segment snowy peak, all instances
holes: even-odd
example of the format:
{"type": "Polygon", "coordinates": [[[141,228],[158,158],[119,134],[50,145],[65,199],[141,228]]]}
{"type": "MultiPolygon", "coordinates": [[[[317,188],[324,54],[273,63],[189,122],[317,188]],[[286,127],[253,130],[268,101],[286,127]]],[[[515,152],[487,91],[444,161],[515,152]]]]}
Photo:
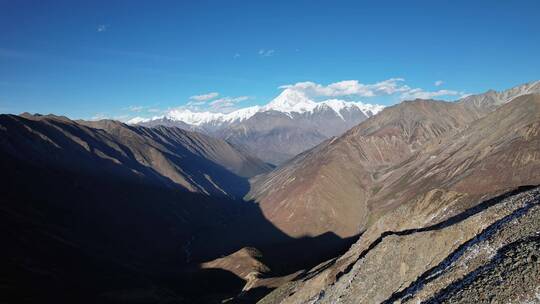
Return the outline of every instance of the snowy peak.
{"type": "Polygon", "coordinates": [[[149,120],[139,118],[131,121],[148,127],[161,126],[172,126],[204,133],[223,139],[245,149],[250,153],[271,164],[278,165],[299,154],[319,144],[326,139],[332,136],[337,136],[382,110],[383,106],[366,104],[359,102],[347,101],[338,99],[316,100],[307,93],[286,87],[279,95],[264,106],[254,106],[241,109],[228,113],[219,113],[207,111],[201,112],[186,108],[177,108],[169,111],[163,116],[149,120]]]}
{"type": "Polygon", "coordinates": [[[179,108],[171,110],[164,116],[149,118],[136,117],[128,121],[129,124],[136,124],[147,123],[159,119],[165,119],[182,122],[194,126],[211,126],[215,127],[226,124],[241,122],[250,118],[258,112],[275,111],[284,113],[291,117],[293,113],[301,114],[318,112],[326,110],[333,111],[339,118],[345,119],[343,115],[346,111],[360,110],[366,117],[370,117],[376,114],[385,107],[380,105],[365,104],[361,102],[356,102],[333,99],[318,102],[311,99],[304,93],[293,89],[285,89],[284,91],[265,106],[255,106],[244,108],[228,113],[220,113],[207,111],[203,112],[194,111],[186,108],[179,108]]]}
{"type": "Polygon", "coordinates": [[[188,109],[175,109],[169,112],[166,116],[167,118],[184,122],[192,125],[199,126],[205,124],[233,123],[234,122],[242,121],[251,117],[260,110],[260,106],[254,106],[237,110],[226,114],[222,113],[208,112],[198,112],[192,111],[188,109]]]}
{"type": "Polygon", "coordinates": [[[128,124],[132,124],[132,125],[144,123],[149,121],[153,119],[154,118],[152,118],[135,117],[125,122],[128,124]]]}
{"type": "Polygon", "coordinates": [[[369,117],[374,115],[383,109],[385,106],[379,105],[365,104],[361,102],[354,102],[337,99],[333,99],[317,102],[306,96],[305,93],[290,89],[285,89],[282,93],[268,104],[262,108],[262,111],[272,110],[290,114],[291,113],[300,113],[313,112],[317,110],[323,110],[326,108],[333,110],[339,117],[343,118],[342,111],[346,111],[355,108],[359,110],[365,115],[369,117]]]}
{"type": "Polygon", "coordinates": [[[263,111],[267,111],[272,110],[281,112],[286,113],[290,113],[294,112],[298,113],[311,112],[317,105],[317,103],[308,98],[304,93],[295,90],[289,89],[285,89],[282,93],[265,106],[263,107],[263,111]]]}
{"type": "Polygon", "coordinates": [[[362,112],[362,113],[368,117],[370,117],[376,114],[382,110],[385,106],[374,104],[365,104],[361,102],[355,102],[347,101],[336,99],[331,99],[317,103],[317,107],[327,106],[337,113],[342,118],[342,111],[347,111],[356,108],[362,112]]]}

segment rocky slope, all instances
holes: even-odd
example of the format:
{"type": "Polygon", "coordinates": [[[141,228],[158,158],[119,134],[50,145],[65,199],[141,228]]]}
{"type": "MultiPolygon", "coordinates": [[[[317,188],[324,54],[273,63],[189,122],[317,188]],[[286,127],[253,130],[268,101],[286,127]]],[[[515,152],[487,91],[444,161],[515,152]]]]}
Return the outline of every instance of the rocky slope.
{"type": "Polygon", "coordinates": [[[539,165],[539,145],[540,100],[539,95],[524,95],[487,114],[469,111],[463,103],[418,100],[404,103],[385,109],[378,115],[362,123],[338,138],[328,141],[301,155],[266,175],[253,179],[252,188],[248,196],[259,203],[264,214],[278,227],[289,235],[317,235],[329,230],[341,236],[351,236],[365,229],[382,214],[434,188],[440,188],[466,194],[471,201],[483,195],[494,194],[522,184],[540,182],[540,176],[536,173],[539,165]]]}
{"type": "MultiPolygon", "coordinates": [[[[263,299],[260,303],[469,303],[472,301],[483,303],[525,303],[536,300],[540,282],[538,274],[540,263],[538,258],[540,219],[540,188],[525,191],[521,189],[481,203],[470,209],[438,221],[427,221],[423,224],[406,220],[395,225],[393,217],[400,214],[397,210],[384,216],[378,223],[367,230],[359,241],[343,256],[279,288],[263,299]]],[[[417,208],[418,201],[403,206],[398,210],[417,208]]]]}

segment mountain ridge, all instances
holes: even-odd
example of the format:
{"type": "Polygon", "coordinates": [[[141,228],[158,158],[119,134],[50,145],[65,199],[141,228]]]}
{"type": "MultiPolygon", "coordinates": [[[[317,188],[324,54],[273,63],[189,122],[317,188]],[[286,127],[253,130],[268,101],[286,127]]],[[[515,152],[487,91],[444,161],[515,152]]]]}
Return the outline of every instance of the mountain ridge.
{"type": "Polygon", "coordinates": [[[279,164],[312,147],[329,137],[339,135],[348,129],[369,117],[374,115],[384,108],[383,106],[335,99],[330,99],[322,101],[315,101],[304,93],[289,89],[285,89],[281,94],[264,106],[254,106],[237,110],[227,114],[208,112],[195,112],[188,109],[174,109],[164,116],[153,119],[136,119],[130,122],[141,125],[153,127],[159,125],[175,126],[208,134],[212,136],[224,139],[236,145],[243,147],[252,154],[271,164],[279,164]]]}
{"type": "Polygon", "coordinates": [[[150,118],[137,118],[127,121],[128,124],[137,124],[149,122],[153,120],[166,119],[180,121],[190,125],[201,127],[235,123],[244,121],[259,112],[271,111],[275,111],[289,114],[294,113],[302,114],[308,112],[312,112],[319,107],[328,107],[341,117],[340,111],[356,108],[363,112],[364,115],[368,116],[374,115],[384,108],[384,106],[373,104],[367,104],[360,102],[347,101],[338,99],[331,99],[320,101],[315,101],[311,99],[304,93],[289,89],[285,89],[283,92],[264,106],[253,106],[239,109],[228,113],[192,111],[188,108],[182,109],[173,109],[167,115],[150,118]]]}
{"type": "MultiPolygon", "coordinates": [[[[516,126],[521,125],[521,119],[526,117],[526,121],[535,122],[538,111],[536,105],[537,95],[524,95],[492,112],[480,115],[470,110],[462,103],[417,100],[398,104],[363,122],[340,137],[330,140],[284,164],[268,174],[252,179],[252,187],[247,197],[258,202],[266,216],[284,231],[293,235],[316,235],[329,229],[341,236],[353,235],[359,232],[363,224],[371,222],[369,214],[378,212],[412,197],[397,189],[407,190],[407,180],[423,176],[417,171],[426,166],[454,154],[445,152],[441,146],[450,145],[444,149],[463,156],[465,164],[473,165],[467,154],[459,154],[459,146],[451,141],[467,143],[461,138],[469,127],[478,128],[471,134],[485,134],[482,128],[474,127],[488,120],[490,125],[483,128],[497,130],[503,135],[505,131],[496,125],[514,118],[516,126]],[[310,218],[320,219],[315,227],[310,224],[310,218]],[[346,192],[338,190],[349,184],[346,192]],[[425,151],[419,155],[419,149],[425,151]]],[[[474,146],[473,150],[477,149],[484,150],[482,157],[490,155],[484,146],[474,146]]],[[[476,140],[482,142],[489,139],[496,143],[497,139],[492,135],[476,140]]],[[[534,123],[528,131],[519,131],[529,134],[535,134],[534,123]]],[[[447,167],[454,166],[459,169],[459,163],[446,162],[447,167]]],[[[424,175],[433,175],[425,170],[424,175]]],[[[521,180],[528,174],[524,171],[521,180]]],[[[494,190],[502,185],[490,187],[494,190]]],[[[422,179],[425,183],[429,184],[428,179],[422,179]]],[[[513,126],[505,124],[506,128],[513,126]]]]}

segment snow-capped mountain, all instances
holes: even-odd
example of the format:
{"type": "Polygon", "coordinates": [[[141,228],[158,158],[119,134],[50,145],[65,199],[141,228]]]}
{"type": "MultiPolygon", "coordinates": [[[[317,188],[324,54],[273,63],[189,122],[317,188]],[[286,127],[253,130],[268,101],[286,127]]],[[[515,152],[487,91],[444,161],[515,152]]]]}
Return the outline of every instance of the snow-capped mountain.
{"type": "Polygon", "coordinates": [[[177,109],[173,110],[168,113],[167,117],[174,120],[182,121],[188,124],[199,126],[207,124],[213,124],[230,123],[239,122],[248,119],[261,109],[258,105],[237,110],[233,112],[225,114],[224,113],[206,112],[195,112],[188,109],[177,109]]]}
{"type": "Polygon", "coordinates": [[[344,119],[342,113],[356,109],[360,110],[364,115],[369,117],[376,114],[385,107],[381,105],[371,104],[365,104],[361,102],[354,102],[336,99],[331,99],[317,102],[307,97],[303,92],[287,89],[265,106],[253,106],[244,108],[228,113],[224,113],[204,111],[200,112],[191,110],[187,108],[180,108],[169,111],[166,115],[152,118],[146,118],[136,117],[128,121],[129,124],[139,124],[151,121],[165,118],[174,121],[180,121],[190,125],[201,127],[208,125],[214,126],[222,124],[229,124],[246,120],[250,118],[258,112],[275,111],[285,113],[290,115],[293,113],[299,114],[312,113],[317,110],[319,111],[327,107],[333,110],[338,117],[344,119]]]}
{"type": "Polygon", "coordinates": [[[308,112],[312,112],[318,109],[324,108],[326,106],[333,110],[339,117],[343,118],[341,114],[342,111],[349,111],[350,109],[357,108],[366,116],[370,116],[374,115],[383,109],[385,107],[380,105],[366,104],[359,102],[353,102],[336,99],[331,99],[319,102],[316,102],[308,98],[304,93],[290,89],[286,89],[277,97],[268,104],[260,109],[263,111],[267,111],[272,110],[285,113],[298,113],[302,114],[308,112]]]}
{"type": "Polygon", "coordinates": [[[254,106],[240,109],[229,113],[199,112],[184,108],[171,110],[166,115],[149,119],[136,118],[127,122],[149,126],[163,125],[174,126],[186,129],[200,131],[227,140],[232,143],[242,147],[264,160],[274,164],[279,164],[296,155],[316,145],[330,137],[339,135],[364,120],[382,110],[385,106],[335,99],[330,99],[322,101],[316,101],[308,97],[305,93],[290,89],[285,89],[281,94],[264,106],[254,106]]]}

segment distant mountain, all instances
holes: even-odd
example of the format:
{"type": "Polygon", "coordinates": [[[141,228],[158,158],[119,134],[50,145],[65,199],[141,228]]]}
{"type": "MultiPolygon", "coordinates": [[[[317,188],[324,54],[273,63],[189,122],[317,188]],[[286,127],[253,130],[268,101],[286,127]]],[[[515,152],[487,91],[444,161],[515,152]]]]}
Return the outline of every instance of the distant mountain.
{"type": "Polygon", "coordinates": [[[147,120],[136,119],[129,122],[146,126],[167,125],[202,132],[224,139],[236,145],[241,146],[263,160],[273,164],[279,164],[333,136],[339,135],[367,118],[372,116],[382,110],[383,106],[333,99],[317,102],[311,99],[304,93],[290,89],[285,89],[281,94],[265,106],[255,106],[242,109],[227,114],[206,112],[194,112],[187,109],[170,111],[166,116],[147,120]]]}

